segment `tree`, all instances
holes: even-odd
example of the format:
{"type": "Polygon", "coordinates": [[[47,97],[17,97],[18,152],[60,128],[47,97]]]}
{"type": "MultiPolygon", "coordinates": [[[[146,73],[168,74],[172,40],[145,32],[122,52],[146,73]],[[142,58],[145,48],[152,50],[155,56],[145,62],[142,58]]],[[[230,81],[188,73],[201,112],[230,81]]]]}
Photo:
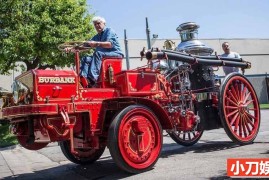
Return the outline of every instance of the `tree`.
{"type": "Polygon", "coordinates": [[[62,67],[73,63],[73,57],[65,55],[57,49],[57,46],[63,42],[89,39],[93,35],[94,29],[90,22],[92,17],[87,10],[88,7],[85,0],[6,0],[0,0],[0,74],[8,74],[9,70],[14,69],[16,65],[16,62],[23,62],[27,70],[38,68],[39,69],[53,68],[56,66],[62,67]]]}

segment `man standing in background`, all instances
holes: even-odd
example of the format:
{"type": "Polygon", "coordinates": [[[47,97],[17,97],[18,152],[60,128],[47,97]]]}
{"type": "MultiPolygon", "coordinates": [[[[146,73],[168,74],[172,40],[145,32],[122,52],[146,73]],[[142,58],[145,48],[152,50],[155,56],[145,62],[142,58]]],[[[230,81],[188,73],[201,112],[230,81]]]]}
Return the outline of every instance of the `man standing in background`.
{"type": "MultiPolygon", "coordinates": [[[[229,43],[228,42],[224,42],[223,44],[222,42],[222,48],[224,52],[225,53],[221,55],[221,57],[234,58],[241,58],[239,54],[235,52],[232,52],[230,49],[229,43]]],[[[223,66],[223,70],[225,74],[226,75],[227,75],[233,72],[239,72],[239,68],[237,67],[231,67],[223,66]]]]}

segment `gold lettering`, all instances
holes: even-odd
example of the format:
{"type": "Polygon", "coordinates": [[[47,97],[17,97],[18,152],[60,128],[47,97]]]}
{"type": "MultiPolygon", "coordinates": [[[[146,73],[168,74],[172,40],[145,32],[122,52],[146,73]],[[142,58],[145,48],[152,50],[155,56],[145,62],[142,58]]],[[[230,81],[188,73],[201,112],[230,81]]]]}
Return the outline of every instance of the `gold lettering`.
{"type": "Polygon", "coordinates": [[[38,83],[44,83],[44,78],[42,77],[38,77],[38,83]]]}
{"type": "Polygon", "coordinates": [[[44,79],[46,80],[43,82],[48,83],[49,83],[49,78],[45,77],[44,79]]]}
{"type": "Polygon", "coordinates": [[[75,77],[38,77],[38,83],[48,83],[57,84],[55,83],[63,84],[65,83],[70,84],[74,84],[75,82],[75,77]]]}

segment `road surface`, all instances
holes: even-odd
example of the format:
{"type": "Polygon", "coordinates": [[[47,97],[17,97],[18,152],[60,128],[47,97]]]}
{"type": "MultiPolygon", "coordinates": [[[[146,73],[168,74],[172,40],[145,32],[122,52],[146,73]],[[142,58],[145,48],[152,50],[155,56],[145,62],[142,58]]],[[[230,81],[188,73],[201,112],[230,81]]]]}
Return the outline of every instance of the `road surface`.
{"type": "Polygon", "coordinates": [[[226,162],[228,158],[269,158],[269,110],[261,110],[261,125],[259,134],[253,144],[243,146],[239,146],[233,143],[228,137],[222,128],[209,131],[205,131],[202,137],[198,143],[190,147],[185,147],[178,145],[168,136],[164,136],[164,142],[161,156],[152,170],[139,174],[129,174],[119,169],[113,161],[107,149],[101,158],[95,164],[83,166],[71,163],[64,157],[57,143],[52,143],[47,147],[38,151],[30,151],[23,148],[19,145],[0,149],[0,179],[17,179],[22,180],[27,179],[61,179],[68,180],[79,179],[83,180],[94,179],[133,179],[137,180],[148,179],[210,179],[230,179],[226,175],[226,162]]]}

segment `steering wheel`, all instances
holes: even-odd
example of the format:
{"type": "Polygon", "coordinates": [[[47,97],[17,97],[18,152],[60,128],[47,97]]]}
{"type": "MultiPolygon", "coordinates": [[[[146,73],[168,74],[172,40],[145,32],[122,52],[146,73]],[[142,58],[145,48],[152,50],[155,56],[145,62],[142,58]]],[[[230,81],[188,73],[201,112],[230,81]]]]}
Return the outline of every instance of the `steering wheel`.
{"type": "Polygon", "coordinates": [[[88,50],[92,48],[90,47],[83,46],[85,45],[83,44],[87,41],[73,41],[69,42],[66,42],[62,44],[59,45],[58,48],[60,51],[66,51],[70,50],[68,51],[73,52],[77,50],[80,51],[88,51],[88,50]]]}

